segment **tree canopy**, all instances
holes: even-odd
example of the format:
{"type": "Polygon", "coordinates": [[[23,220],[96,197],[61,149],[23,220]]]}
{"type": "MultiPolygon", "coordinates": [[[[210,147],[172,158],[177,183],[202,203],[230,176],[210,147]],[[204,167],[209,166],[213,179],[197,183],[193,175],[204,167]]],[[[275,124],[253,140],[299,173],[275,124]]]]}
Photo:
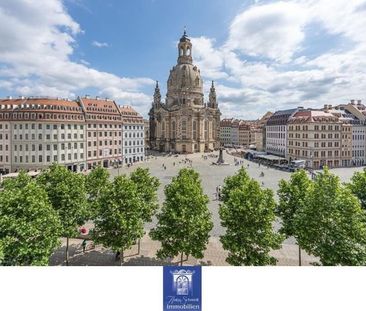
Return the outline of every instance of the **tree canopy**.
{"type": "Polygon", "coordinates": [[[351,192],[347,187],[341,184],[338,176],[332,175],[326,167],[324,171],[318,174],[308,192],[304,206],[296,212],[295,220],[294,224],[296,228],[295,236],[300,246],[309,253],[320,258],[320,262],[324,265],[366,265],[366,224],[365,213],[362,209],[359,201],[351,192]]]}
{"type": "Polygon", "coordinates": [[[347,186],[356,197],[360,200],[361,206],[366,212],[366,169],[365,169],[361,172],[357,172],[352,176],[351,181],[347,186]]]}
{"type": "Polygon", "coordinates": [[[199,175],[195,170],[186,168],[180,170],[178,174],[165,189],[165,200],[161,212],[157,215],[158,221],[157,227],[151,230],[150,235],[153,240],[157,240],[161,242],[161,248],[157,253],[158,258],[164,259],[170,257],[174,257],[181,253],[181,265],[183,260],[183,254],[197,258],[203,258],[203,253],[207,246],[209,238],[209,233],[212,229],[213,225],[208,207],[208,197],[203,192],[199,175]]]}
{"type": "Polygon", "coordinates": [[[123,259],[123,251],[128,249],[136,243],[137,239],[140,239],[144,235],[143,226],[143,220],[141,216],[141,207],[143,203],[141,199],[135,183],[129,178],[123,175],[115,178],[108,189],[101,194],[99,214],[95,221],[94,237],[96,242],[108,247],[117,252],[122,252],[122,261],[123,259]]]}
{"type": "Polygon", "coordinates": [[[98,212],[99,204],[99,198],[103,192],[109,187],[111,183],[109,179],[110,175],[108,171],[104,167],[98,166],[92,170],[85,178],[85,185],[87,193],[89,206],[92,214],[92,219],[98,212]]]}
{"type": "Polygon", "coordinates": [[[60,244],[59,238],[61,231],[61,224],[57,214],[50,204],[46,193],[44,189],[33,181],[22,171],[17,178],[5,183],[3,189],[0,193],[0,251],[3,265],[47,265],[50,257],[53,252],[60,244]]]}
{"type": "Polygon", "coordinates": [[[272,250],[280,248],[283,239],[282,235],[275,232],[273,228],[273,224],[275,220],[275,203],[272,190],[262,189],[257,181],[250,179],[245,169],[241,168],[236,175],[225,179],[223,202],[220,206],[219,213],[222,225],[226,230],[225,234],[220,239],[224,249],[229,251],[227,262],[232,265],[274,265],[277,260],[268,253],[272,250]]]}
{"type": "Polygon", "coordinates": [[[280,232],[285,234],[288,237],[293,236],[295,232],[294,223],[294,218],[297,211],[305,206],[306,202],[306,197],[310,188],[311,184],[311,180],[309,179],[305,170],[299,170],[291,175],[290,181],[281,180],[279,183],[278,197],[279,199],[276,211],[281,220],[282,228],[281,226],[280,232]]]}
{"type": "Polygon", "coordinates": [[[132,172],[130,176],[131,180],[135,183],[136,187],[142,201],[141,217],[143,218],[144,222],[151,222],[153,214],[155,214],[159,207],[157,192],[160,185],[159,179],[150,175],[149,169],[138,168],[133,172],[132,172]]]}

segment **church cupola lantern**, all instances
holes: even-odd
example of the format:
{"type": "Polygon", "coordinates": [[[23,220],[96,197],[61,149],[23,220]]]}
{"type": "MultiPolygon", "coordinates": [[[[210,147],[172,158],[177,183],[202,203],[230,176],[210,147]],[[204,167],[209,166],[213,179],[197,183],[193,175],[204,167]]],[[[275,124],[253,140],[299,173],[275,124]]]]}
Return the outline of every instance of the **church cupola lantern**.
{"type": "Polygon", "coordinates": [[[178,47],[178,64],[191,64],[193,63],[192,52],[192,44],[190,40],[187,35],[186,30],[184,30],[184,33],[179,42],[178,47]]]}

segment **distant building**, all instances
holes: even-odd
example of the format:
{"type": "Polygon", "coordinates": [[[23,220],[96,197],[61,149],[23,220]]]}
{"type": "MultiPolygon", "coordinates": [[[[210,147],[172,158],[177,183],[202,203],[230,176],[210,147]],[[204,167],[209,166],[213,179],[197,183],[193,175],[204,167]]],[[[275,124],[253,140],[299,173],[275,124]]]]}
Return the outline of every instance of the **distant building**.
{"type": "Polygon", "coordinates": [[[234,135],[232,134],[233,130],[233,123],[235,119],[224,119],[220,121],[220,134],[219,132],[220,144],[223,146],[233,146],[233,137],[234,135]]]}
{"type": "Polygon", "coordinates": [[[145,135],[144,133],[145,141],[145,150],[149,150],[150,148],[150,121],[148,120],[144,120],[144,127],[145,135]]]}
{"type": "Polygon", "coordinates": [[[124,106],[119,108],[122,116],[123,132],[123,158],[124,164],[129,164],[137,162],[143,162],[145,158],[145,140],[144,121],[141,115],[140,115],[130,106],[124,106]]]}
{"type": "Polygon", "coordinates": [[[242,121],[239,122],[239,145],[245,147],[245,148],[249,148],[251,144],[251,124],[248,122],[242,120],[242,121]]]}
{"type": "Polygon", "coordinates": [[[220,139],[221,145],[228,146],[240,146],[246,148],[254,148],[259,151],[263,151],[265,143],[265,139],[264,135],[266,122],[270,118],[272,114],[271,112],[267,112],[263,117],[257,120],[240,120],[232,118],[230,119],[223,119],[220,123],[220,139]]]}
{"type": "Polygon", "coordinates": [[[287,126],[289,119],[298,111],[302,109],[297,107],[296,109],[292,109],[277,111],[269,118],[266,124],[266,153],[273,154],[278,156],[287,157],[287,126]]]}
{"type": "Polygon", "coordinates": [[[294,160],[305,160],[307,167],[318,169],[324,166],[332,167],[348,166],[350,153],[344,154],[342,159],[342,151],[349,149],[349,143],[344,143],[342,136],[347,140],[348,136],[347,133],[351,133],[351,128],[347,125],[343,126],[339,118],[330,113],[317,110],[303,110],[297,112],[291,116],[288,122],[288,158],[290,162],[294,160]],[[344,146],[341,145],[343,141],[344,146]]]}
{"type": "Polygon", "coordinates": [[[117,165],[122,163],[122,118],[117,103],[112,100],[96,98],[91,98],[88,96],[83,97],[79,97],[77,101],[83,110],[84,112],[86,124],[87,144],[87,168],[90,169],[99,165],[106,168],[117,165]]]}
{"type": "MultiPolygon", "coordinates": [[[[349,160],[351,165],[355,166],[366,165],[366,108],[359,99],[356,103],[353,99],[349,104],[345,105],[331,106],[333,105],[325,105],[323,110],[337,116],[342,123],[351,125],[352,131],[352,137],[348,138],[352,140],[352,145],[350,149],[349,142],[345,141],[341,144],[344,146],[347,146],[347,150],[342,151],[344,157],[347,153],[347,157],[341,161],[348,163],[349,160]],[[348,156],[348,151],[351,151],[351,156],[348,156]]],[[[351,135],[348,132],[347,136],[351,135]]]]}
{"type": "Polygon", "coordinates": [[[67,167],[71,170],[78,171],[85,169],[87,160],[86,155],[86,132],[85,115],[80,105],[74,101],[59,99],[37,98],[21,98],[17,99],[6,99],[0,100],[0,139],[1,143],[0,152],[0,172],[7,173],[22,170],[35,170],[42,169],[55,162],[59,163],[67,167]]]}
{"type": "Polygon", "coordinates": [[[16,172],[22,169],[32,171],[46,168],[53,163],[58,163],[74,171],[82,171],[99,165],[107,168],[127,163],[131,163],[144,160],[145,149],[144,134],[144,124],[143,119],[133,108],[126,106],[120,107],[113,100],[85,97],[74,100],[39,97],[20,98],[16,99],[9,98],[0,100],[0,173],[16,172]]]}

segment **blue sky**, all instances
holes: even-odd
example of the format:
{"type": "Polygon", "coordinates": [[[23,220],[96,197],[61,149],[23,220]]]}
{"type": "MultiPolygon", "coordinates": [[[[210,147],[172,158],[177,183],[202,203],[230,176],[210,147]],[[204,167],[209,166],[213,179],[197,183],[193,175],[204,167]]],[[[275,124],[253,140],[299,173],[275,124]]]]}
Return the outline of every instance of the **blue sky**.
{"type": "Polygon", "coordinates": [[[136,0],[132,1],[102,0],[1,0],[0,5],[0,96],[34,96],[71,97],[87,94],[112,98],[121,104],[131,104],[142,114],[146,116],[151,104],[155,80],[160,80],[163,95],[170,68],[175,65],[177,57],[176,43],[186,26],[193,43],[193,55],[195,63],[200,67],[207,93],[211,80],[216,80],[219,103],[224,117],[251,119],[259,117],[269,110],[273,111],[297,106],[320,107],[326,104],[340,104],[352,99],[364,99],[366,90],[366,37],[366,20],[366,0],[295,0],[291,1],[213,0],[136,0]]]}

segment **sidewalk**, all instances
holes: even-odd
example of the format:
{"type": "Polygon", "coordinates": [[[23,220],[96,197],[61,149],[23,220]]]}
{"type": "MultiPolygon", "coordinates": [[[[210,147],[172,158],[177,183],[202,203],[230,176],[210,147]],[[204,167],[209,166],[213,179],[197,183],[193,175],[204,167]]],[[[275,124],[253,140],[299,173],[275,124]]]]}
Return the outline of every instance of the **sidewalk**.
{"type": "MultiPolygon", "coordinates": [[[[75,239],[71,239],[69,248],[70,252],[70,259],[69,261],[71,266],[119,266],[120,262],[115,260],[115,254],[110,250],[98,245],[94,248],[83,253],[81,245],[82,240],[75,239]]],[[[141,251],[139,255],[137,253],[138,249],[136,245],[129,250],[125,252],[125,263],[122,265],[131,266],[155,266],[177,264],[180,259],[178,256],[171,261],[162,261],[156,258],[156,252],[159,248],[160,242],[152,241],[147,234],[141,241],[141,251]]],[[[183,265],[201,265],[226,266],[230,265],[225,260],[227,256],[227,252],[223,250],[220,242],[217,237],[211,237],[203,259],[197,259],[190,257],[183,265]]],[[[298,266],[298,247],[295,245],[284,244],[282,248],[272,252],[272,255],[278,259],[278,266],[298,266]]],[[[55,252],[51,257],[50,262],[50,266],[63,265],[65,254],[65,240],[63,240],[62,247],[55,252]]],[[[308,255],[302,251],[302,266],[308,266],[317,259],[308,255]]],[[[91,241],[87,243],[90,245],[91,241]]]]}

